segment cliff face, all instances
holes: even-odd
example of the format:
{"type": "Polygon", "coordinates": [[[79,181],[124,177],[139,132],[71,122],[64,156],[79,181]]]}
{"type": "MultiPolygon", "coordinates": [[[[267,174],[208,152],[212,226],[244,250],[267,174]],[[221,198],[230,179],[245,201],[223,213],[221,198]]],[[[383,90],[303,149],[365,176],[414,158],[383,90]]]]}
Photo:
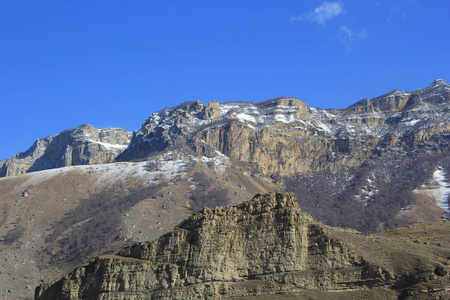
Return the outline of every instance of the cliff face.
{"type": "Polygon", "coordinates": [[[223,156],[221,161],[171,154],[161,154],[150,161],[113,163],[98,165],[80,165],[29,173],[24,175],[0,178],[0,206],[2,210],[0,217],[0,299],[30,299],[34,294],[34,287],[43,280],[49,282],[61,277],[77,266],[86,264],[92,257],[116,253],[125,246],[154,239],[172,230],[174,225],[205,206],[234,205],[250,198],[257,193],[282,190],[276,185],[258,178],[247,176],[238,171],[228,168],[230,161],[223,156]]]}
{"type": "Polygon", "coordinates": [[[118,155],[123,152],[128,145],[130,141],[131,134],[123,129],[115,128],[97,129],[90,125],[82,125],[76,128],[64,131],[56,135],[37,140],[30,149],[23,153],[20,153],[9,159],[0,162],[0,177],[21,175],[30,172],[43,170],[67,166],[91,164],[100,164],[113,162],[118,155]]]}
{"type": "MultiPolygon", "coordinates": [[[[257,195],[251,200],[234,207],[207,209],[195,214],[167,234],[151,242],[136,244],[122,250],[117,255],[105,256],[94,259],[86,267],[79,267],[52,285],[44,284],[36,289],[36,299],[209,299],[276,294],[295,295],[307,290],[332,291],[360,291],[369,288],[387,287],[403,293],[412,285],[435,278],[431,264],[443,259],[444,251],[435,251],[436,260],[432,262],[423,256],[423,246],[402,245],[404,242],[383,237],[387,254],[379,253],[379,237],[372,237],[348,230],[327,227],[315,221],[307,214],[301,211],[293,194],[273,194],[257,195]],[[398,251],[404,251],[404,261],[390,261],[388,255],[396,255],[398,251]],[[421,262],[411,265],[410,260],[417,258],[421,262]]],[[[449,272],[444,268],[445,275],[449,272]]]]}
{"type": "Polygon", "coordinates": [[[343,110],[325,110],[310,108],[302,101],[292,98],[281,98],[255,104],[238,102],[221,104],[213,102],[207,105],[200,102],[189,102],[172,109],[166,109],[153,115],[143,123],[142,128],[133,136],[130,146],[119,156],[118,160],[144,159],[154,152],[163,151],[173,148],[186,148],[202,155],[213,157],[219,152],[234,160],[251,165],[251,172],[264,176],[290,176],[297,173],[311,173],[323,171],[343,171],[358,167],[367,160],[381,157],[389,159],[414,155],[425,155],[445,153],[449,150],[450,136],[450,112],[448,108],[450,96],[450,86],[442,80],[437,80],[425,89],[412,92],[396,91],[376,98],[363,100],[343,110]]]}
{"type": "Polygon", "coordinates": [[[408,92],[398,90],[372,99],[364,99],[345,109],[338,110],[334,109],[325,110],[308,107],[304,102],[294,98],[280,98],[258,103],[232,102],[223,104],[213,101],[207,105],[200,102],[187,102],[173,108],[168,108],[151,115],[133,136],[122,129],[96,129],[87,124],[38,141],[27,151],[0,163],[0,176],[20,175],[28,172],[73,165],[106,163],[114,161],[148,160],[154,153],[181,149],[212,158],[220,153],[241,164],[247,165],[249,174],[268,177],[288,176],[326,171],[346,171],[361,166],[365,161],[373,159],[396,159],[409,156],[426,156],[447,153],[450,145],[450,86],[443,80],[438,79],[426,88],[408,92]]]}
{"type": "Polygon", "coordinates": [[[168,108],[151,115],[133,135],[121,129],[96,129],[91,126],[81,126],[73,130],[67,130],[58,135],[39,140],[27,151],[0,163],[0,176],[18,175],[27,172],[72,165],[106,163],[114,161],[148,160],[155,153],[179,149],[212,158],[222,153],[234,161],[246,166],[250,174],[267,177],[280,177],[327,171],[334,172],[346,171],[359,167],[369,159],[398,159],[404,157],[437,155],[448,152],[450,143],[450,87],[444,80],[436,80],[426,88],[408,92],[397,90],[379,97],[362,100],[343,110],[323,110],[308,107],[304,102],[293,98],[280,98],[258,103],[232,102],[223,104],[213,101],[207,105],[200,102],[186,102],[174,108],[168,108]]]}

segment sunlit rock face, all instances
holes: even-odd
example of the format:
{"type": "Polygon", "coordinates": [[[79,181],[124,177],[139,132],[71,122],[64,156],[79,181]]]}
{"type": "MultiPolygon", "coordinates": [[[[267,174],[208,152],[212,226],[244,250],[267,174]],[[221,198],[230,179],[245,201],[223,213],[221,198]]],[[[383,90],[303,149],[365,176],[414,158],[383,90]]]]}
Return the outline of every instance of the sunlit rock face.
{"type": "Polygon", "coordinates": [[[391,159],[405,156],[438,154],[448,151],[450,138],[450,113],[449,108],[450,86],[439,78],[426,88],[408,92],[397,90],[373,99],[364,99],[345,109],[332,109],[324,110],[309,107],[299,99],[282,97],[260,103],[232,102],[223,104],[213,101],[207,105],[197,101],[188,102],[152,114],[133,135],[122,129],[96,129],[89,125],[84,125],[38,141],[26,153],[20,153],[11,159],[0,162],[1,169],[0,176],[18,175],[33,171],[72,165],[107,163],[115,160],[121,161],[145,160],[155,153],[173,149],[182,149],[212,158],[221,152],[232,160],[250,164],[252,173],[263,176],[289,176],[293,174],[326,171],[341,171],[360,166],[368,159],[383,157],[391,159]]]}
{"type": "Polygon", "coordinates": [[[30,149],[23,153],[19,153],[12,158],[0,162],[1,169],[0,176],[16,176],[31,172],[62,167],[75,165],[100,164],[113,162],[117,156],[127,148],[132,134],[120,128],[115,128],[97,129],[90,125],[82,125],[72,129],[63,131],[59,134],[37,140],[30,149]]]}
{"type": "MultiPolygon", "coordinates": [[[[294,195],[289,193],[257,194],[252,200],[236,206],[226,207],[206,208],[184,221],[172,231],[154,241],[136,244],[123,249],[118,254],[95,258],[86,266],[77,268],[55,283],[41,285],[36,290],[35,299],[221,299],[254,296],[267,296],[271,294],[296,295],[314,291],[347,292],[350,299],[359,292],[374,289],[374,296],[389,293],[392,297],[400,294],[407,295],[410,288],[423,282],[431,282],[436,279],[434,262],[411,262],[410,258],[422,260],[430,250],[413,243],[407,246],[404,241],[387,236],[369,236],[350,230],[328,227],[316,221],[309,215],[301,211],[294,195]]],[[[447,295],[445,282],[436,280],[441,295],[447,295]]],[[[439,276],[447,276],[448,270],[440,265],[439,276]]],[[[446,254],[441,250],[434,259],[439,260],[446,254]]]]}
{"type": "Polygon", "coordinates": [[[376,157],[395,157],[436,153],[448,151],[450,136],[450,122],[449,103],[450,87],[444,80],[436,80],[427,88],[410,92],[396,90],[380,97],[362,100],[343,110],[326,110],[311,108],[296,98],[280,98],[258,103],[234,102],[222,104],[213,101],[208,105],[198,102],[189,102],[155,113],[143,123],[142,128],[134,134],[130,146],[119,156],[118,160],[144,159],[154,152],[183,147],[202,155],[213,157],[219,152],[234,160],[252,164],[252,172],[265,176],[276,175],[287,176],[297,173],[346,170],[359,166],[368,159],[376,157]]]}

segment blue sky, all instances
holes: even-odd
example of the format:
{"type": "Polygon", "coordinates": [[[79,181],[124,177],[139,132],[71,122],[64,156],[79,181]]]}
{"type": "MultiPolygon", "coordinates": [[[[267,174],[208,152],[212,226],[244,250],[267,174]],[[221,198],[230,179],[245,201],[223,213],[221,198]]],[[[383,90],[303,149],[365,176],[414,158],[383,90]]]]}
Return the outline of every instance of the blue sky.
{"type": "Polygon", "coordinates": [[[0,159],[9,157],[20,151],[24,151],[37,139],[86,123],[99,127],[121,127],[131,131],[139,129],[141,123],[153,112],[189,100],[200,100],[206,103],[212,100],[223,102],[236,100],[261,101],[280,96],[297,97],[313,107],[343,108],[363,98],[376,96],[395,89],[411,90],[425,87],[437,78],[450,79],[449,0],[421,1],[415,0],[269,1],[247,1],[107,0],[39,0],[4,1],[0,2],[0,159]]]}

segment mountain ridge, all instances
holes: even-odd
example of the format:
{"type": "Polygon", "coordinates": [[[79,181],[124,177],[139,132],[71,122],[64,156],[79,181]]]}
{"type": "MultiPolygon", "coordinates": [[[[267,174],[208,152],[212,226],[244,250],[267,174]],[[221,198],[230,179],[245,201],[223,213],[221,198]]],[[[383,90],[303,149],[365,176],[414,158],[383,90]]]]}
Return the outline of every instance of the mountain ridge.
{"type": "MultiPolygon", "coordinates": [[[[331,124],[326,121],[338,122],[335,112],[347,113],[346,119],[357,123],[369,125],[379,125],[384,122],[396,122],[392,116],[381,117],[376,115],[364,116],[360,114],[367,113],[372,114],[385,111],[392,112],[398,112],[409,106],[420,105],[423,101],[433,103],[448,102],[450,95],[450,86],[442,79],[436,79],[428,87],[410,92],[406,92],[398,90],[370,99],[364,99],[357,102],[344,109],[329,109],[323,110],[308,107],[306,103],[295,98],[281,97],[256,103],[244,102],[229,102],[221,104],[212,100],[207,106],[199,101],[188,101],[172,108],[167,108],[154,113],[142,124],[146,124],[131,137],[131,134],[119,128],[115,129],[128,137],[115,141],[110,146],[115,145],[119,146],[113,152],[106,142],[102,144],[101,138],[97,138],[98,151],[90,150],[95,153],[106,153],[104,158],[80,158],[80,153],[74,153],[77,158],[73,161],[61,150],[57,153],[51,153],[49,159],[39,152],[46,152],[45,148],[51,139],[70,131],[66,130],[57,135],[50,136],[37,141],[27,152],[17,154],[12,158],[0,161],[1,169],[0,176],[19,175],[28,172],[70,165],[85,164],[107,163],[117,160],[121,161],[125,160],[142,159],[150,152],[157,151],[162,151],[170,145],[176,144],[170,137],[189,143],[197,143],[192,141],[183,141],[183,136],[192,132],[183,131],[183,117],[185,123],[189,123],[193,117],[201,121],[195,121],[203,126],[212,120],[217,120],[228,113],[227,109],[231,109],[235,106],[244,105],[252,111],[252,107],[263,109],[266,106],[266,115],[270,116],[273,112],[267,111],[267,107],[289,107],[293,109],[280,113],[275,112],[275,118],[269,122],[281,123],[304,122],[311,122],[311,116],[316,117],[317,121],[312,127],[326,134],[331,124]],[[169,120],[167,125],[157,123],[161,117],[167,117],[169,113],[175,113],[176,120],[169,120]],[[135,145],[139,143],[157,141],[157,137],[162,140],[155,144],[148,147],[135,145]],[[132,149],[142,147],[143,154],[130,154],[132,149]],[[150,126],[154,124],[156,132],[152,135],[145,126],[150,126]],[[322,116],[313,113],[317,111],[323,111],[322,116]],[[32,147],[41,148],[40,151],[32,151],[32,147]],[[182,110],[179,115],[174,112],[182,110]],[[292,114],[296,107],[298,110],[292,114]],[[353,110],[354,114],[348,113],[353,110]],[[129,137],[131,141],[127,143],[129,137]],[[140,134],[143,138],[139,139],[140,134]]],[[[229,115],[228,123],[232,118],[253,124],[257,120],[251,115],[237,113],[229,115]]],[[[81,125],[72,130],[80,130],[91,125],[81,125]]],[[[69,143],[65,142],[61,147],[74,147],[69,143]]],[[[195,130],[195,124],[190,124],[189,131],[195,130]]],[[[96,131],[93,127],[86,131],[92,132],[96,131]]],[[[75,152],[86,151],[83,149],[75,149],[75,152]]],[[[88,145],[84,147],[91,148],[95,145],[88,145]]],[[[72,143],[80,142],[75,139],[72,143]]],[[[332,139],[338,139],[337,135],[332,139]]],[[[58,150],[50,150],[50,153],[58,150]]],[[[69,153],[74,150],[68,149],[69,153]]],[[[208,151],[203,148],[202,152],[208,151]]],[[[199,147],[196,144],[193,148],[199,147]]],[[[100,129],[100,131],[109,129],[100,129]]]]}

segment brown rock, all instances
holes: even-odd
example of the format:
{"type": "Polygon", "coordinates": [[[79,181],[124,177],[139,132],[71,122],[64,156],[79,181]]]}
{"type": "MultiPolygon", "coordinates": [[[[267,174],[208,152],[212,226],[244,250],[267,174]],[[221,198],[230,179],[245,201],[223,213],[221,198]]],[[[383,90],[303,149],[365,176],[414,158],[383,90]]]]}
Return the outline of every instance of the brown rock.
{"type": "Polygon", "coordinates": [[[90,264],[76,269],[52,285],[45,284],[37,287],[35,299],[83,299],[89,297],[100,297],[104,299],[209,299],[277,294],[294,295],[307,291],[359,291],[382,286],[391,287],[395,284],[404,288],[427,279],[431,276],[416,265],[424,258],[416,258],[415,248],[424,246],[404,245],[395,239],[366,236],[354,231],[324,226],[299,209],[296,198],[290,193],[273,193],[263,195],[259,194],[249,201],[236,206],[226,207],[206,208],[190,217],[171,232],[154,241],[132,245],[120,251],[117,255],[103,256],[92,260],[90,264]],[[402,272],[415,272],[413,268],[418,268],[418,275],[401,276],[402,272]],[[379,253],[380,242],[385,251],[391,251],[390,255],[379,253]],[[394,262],[391,256],[399,256],[394,262]],[[399,276],[394,276],[399,271],[399,276]]]}
{"type": "Polygon", "coordinates": [[[130,142],[131,134],[123,129],[115,128],[97,129],[90,125],[85,124],[69,130],[66,130],[56,135],[37,140],[30,149],[23,153],[19,153],[12,158],[0,162],[0,176],[15,176],[24,174],[30,172],[67,166],[79,165],[108,163],[113,162],[118,155],[123,152],[130,142]]]}
{"type": "Polygon", "coordinates": [[[207,106],[205,109],[205,112],[204,119],[208,120],[212,119],[216,119],[220,117],[221,113],[221,110],[219,102],[215,101],[211,101],[207,106]]]}

